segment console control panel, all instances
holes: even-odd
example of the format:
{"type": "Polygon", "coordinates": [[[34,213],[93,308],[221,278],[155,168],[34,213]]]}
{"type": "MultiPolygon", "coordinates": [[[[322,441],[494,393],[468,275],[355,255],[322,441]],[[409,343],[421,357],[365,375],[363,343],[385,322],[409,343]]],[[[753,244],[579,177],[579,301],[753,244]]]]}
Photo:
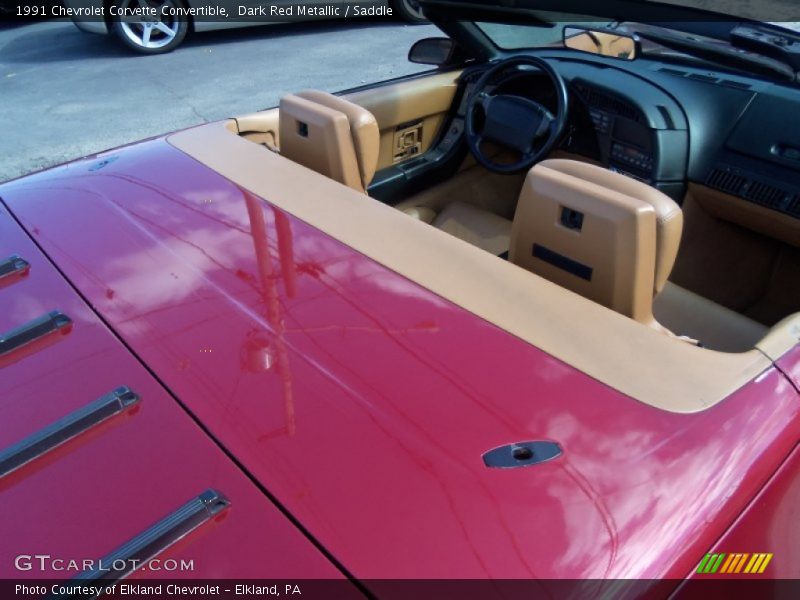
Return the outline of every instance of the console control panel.
{"type": "Polygon", "coordinates": [[[646,174],[652,173],[654,164],[654,159],[652,155],[632,146],[626,145],[615,141],[612,145],[611,154],[612,163],[616,164],[620,166],[630,168],[646,174]]]}

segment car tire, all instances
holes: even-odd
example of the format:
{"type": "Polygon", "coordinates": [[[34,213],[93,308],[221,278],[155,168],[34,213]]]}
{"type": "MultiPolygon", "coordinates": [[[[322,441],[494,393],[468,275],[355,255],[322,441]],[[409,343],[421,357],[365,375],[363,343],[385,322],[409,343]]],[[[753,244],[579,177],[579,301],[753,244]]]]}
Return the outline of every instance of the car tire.
{"type": "Polygon", "coordinates": [[[132,18],[124,19],[118,16],[113,17],[111,29],[118,39],[126,46],[137,53],[149,55],[168,53],[175,49],[184,41],[189,29],[189,21],[187,17],[166,16],[161,14],[162,6],[185,7],[184,3],[180,0],[116,0],[115,5],[120,8],[130,7],[134,8],[146,5],[158,9],[159,16],[154,18],[132,18]]]}
{"type": "Polygon", "coordinates": [[[393,5],[397,15],[402,19],[410,23],[423,23],[428,21],[421,11],[419,3],[417,0],[394,0],[393,5]]]}

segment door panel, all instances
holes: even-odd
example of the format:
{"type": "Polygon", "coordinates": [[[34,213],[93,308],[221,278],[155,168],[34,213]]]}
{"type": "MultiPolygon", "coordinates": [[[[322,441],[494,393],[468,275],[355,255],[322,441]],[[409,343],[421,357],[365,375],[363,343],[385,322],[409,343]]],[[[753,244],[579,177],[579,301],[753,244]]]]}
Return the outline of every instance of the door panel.
{"type": "Polygon", "coordinates": [[[427,77],[411,79],[371,89],[360,91],[344,96],[349,100],[362,106],[372,112],[379,124],[381,138],[378,166],[379,170],[419,155],[427,151],[435,139],[451,105],[457,89],[457,80],[461,71],[450,71],[446,73],[437,73],[427,77]],[[417,146],[417,150],[398,158],[401,148],[397,145],[404,140],[417,146]],[[407,138],[417,135],[413,142],[407,138]]]}
{"type": "MultiPolygon", "coordinates": [[[[391,166],[420,155],[427,151],[437,136],[453,101],[457,88],[457,80],[462,71],[451,71],[401,81],[344,95],[349,100],[366,108],[375,116],[379,126],[381,139],[378,163],[378,170],[391,166]],[[409,152],[398,159],[401,150],[397,141],[405,141],[412,147],[416,147],[416,151],[409,152]]],[[[275,108],[235,118],[239,135],[253,142],[272,147],[279,147],[279,110],[275,108]]]]}

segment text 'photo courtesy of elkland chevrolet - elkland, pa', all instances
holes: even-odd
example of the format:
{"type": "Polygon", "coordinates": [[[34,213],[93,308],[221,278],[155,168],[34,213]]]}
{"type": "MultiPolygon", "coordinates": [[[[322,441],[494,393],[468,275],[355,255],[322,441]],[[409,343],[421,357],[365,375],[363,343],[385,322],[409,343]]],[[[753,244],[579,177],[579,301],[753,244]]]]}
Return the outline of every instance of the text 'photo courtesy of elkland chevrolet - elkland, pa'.
{"type": "Polygon", "coordinates": [[[22,599],[130,599],[628,600],[795,599],[800,597],[800,5],[794,0],[42,0],[0,0],[0,597],[22,599]]]}

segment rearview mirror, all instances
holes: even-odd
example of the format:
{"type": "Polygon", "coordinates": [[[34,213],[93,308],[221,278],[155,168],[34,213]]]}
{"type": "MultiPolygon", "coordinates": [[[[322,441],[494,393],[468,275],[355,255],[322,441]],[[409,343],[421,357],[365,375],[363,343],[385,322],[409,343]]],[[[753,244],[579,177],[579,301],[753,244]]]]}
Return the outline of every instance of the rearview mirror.
{"type": "Polygon", "coordinates": [[[418,41],[413,45],[409,51],[408,60],[413,63],[440,66],[448,64],[453,56],[455,45],[452,39],[441,37],[443,38],[425,38],[418,41]]]}
{"type": "Polygon", "coordinates": [[[626,60],[634,60],[641,52],[641,45],[639,39],[632,35],[618,32],[611,30],[587,29],[570,26],[566,26],[563,32],[563,43],[564,47],[589,53],[626,60]]]}

